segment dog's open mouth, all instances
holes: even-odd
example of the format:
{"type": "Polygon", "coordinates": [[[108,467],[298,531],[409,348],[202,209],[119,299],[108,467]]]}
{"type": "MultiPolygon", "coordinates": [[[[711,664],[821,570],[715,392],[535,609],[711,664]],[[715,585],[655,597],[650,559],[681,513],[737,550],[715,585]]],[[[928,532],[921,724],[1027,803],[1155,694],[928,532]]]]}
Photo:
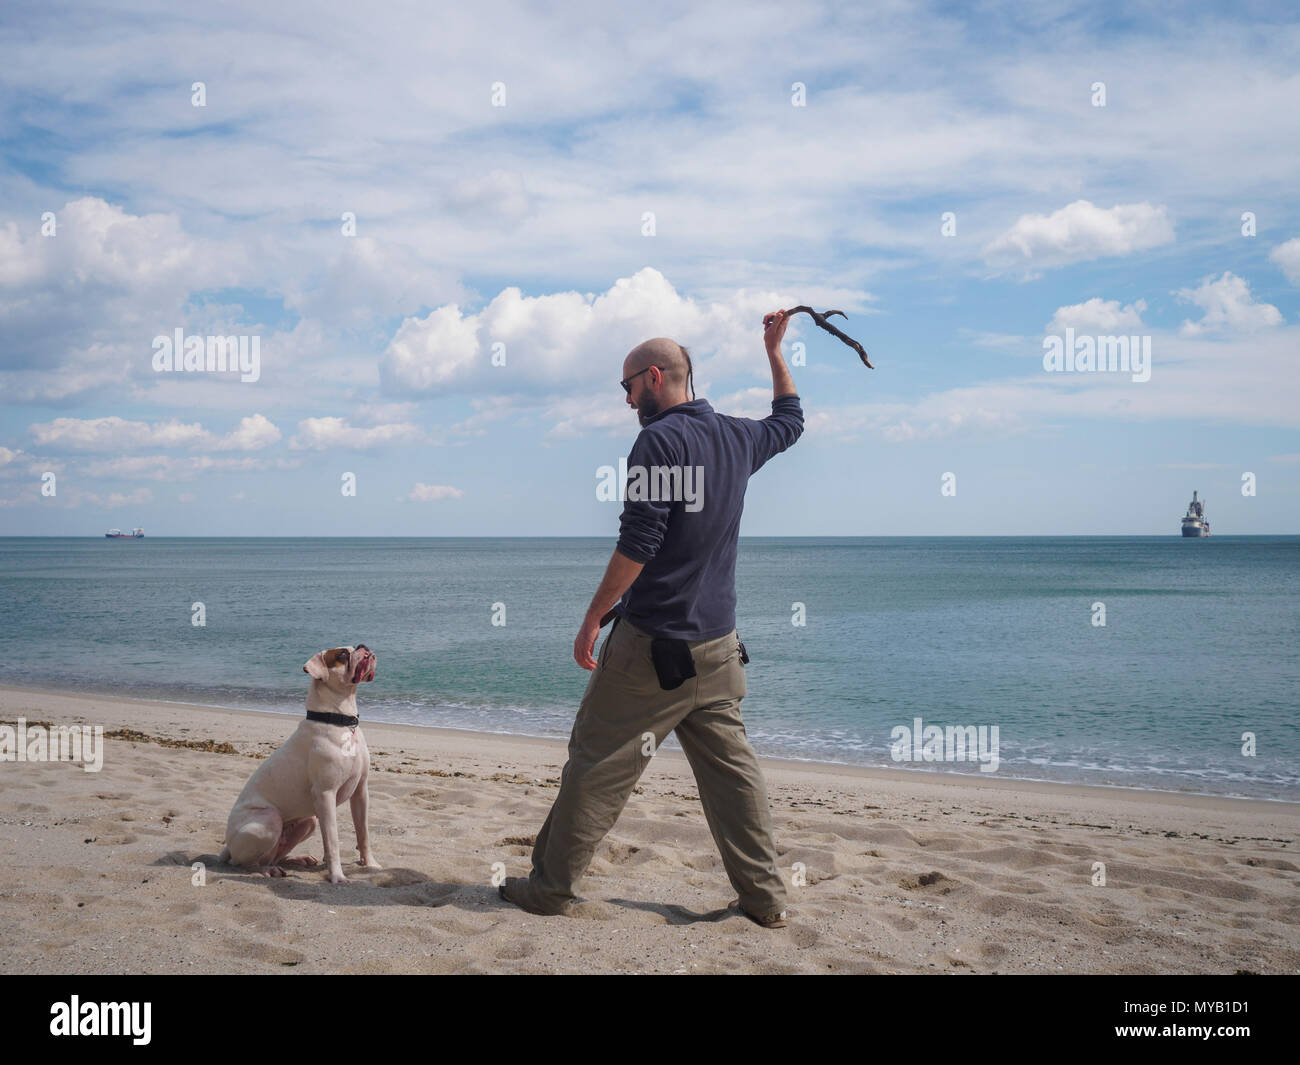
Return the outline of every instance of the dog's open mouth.
{"type": "Polygon", "coordinates": [[[352,677],[352,684],[358,684],[364,681],[373,681],[375,676],[376,656],[364,645],[358,645],[357,650],[363,653],[357,664],[352,677]]]}

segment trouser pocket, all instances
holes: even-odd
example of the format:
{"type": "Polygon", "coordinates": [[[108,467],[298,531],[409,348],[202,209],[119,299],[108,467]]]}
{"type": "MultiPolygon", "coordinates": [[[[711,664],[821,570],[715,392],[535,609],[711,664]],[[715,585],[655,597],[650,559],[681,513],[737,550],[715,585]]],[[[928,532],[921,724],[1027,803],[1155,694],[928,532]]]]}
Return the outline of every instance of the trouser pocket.
{"type": "Polygon", "coordinates": [[[696,677],[696,669],[689,644],[685,640],[666,638],[653,638],[651,646],[652,659],[661,690],[669,691],[675,690],[688,679],[696,677]]]}

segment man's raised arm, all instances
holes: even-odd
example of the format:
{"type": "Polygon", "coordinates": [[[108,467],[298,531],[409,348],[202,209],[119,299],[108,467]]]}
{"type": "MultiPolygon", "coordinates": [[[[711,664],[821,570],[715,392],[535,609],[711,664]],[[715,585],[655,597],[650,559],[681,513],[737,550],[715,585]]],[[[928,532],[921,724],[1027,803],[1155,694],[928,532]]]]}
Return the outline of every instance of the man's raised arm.
{"type": "Polygon", "coordinates": [[[754,443],[750,473],[757,472],[769,459],[793,445],[802,434],[804,427],[802,408],[792,378],[781,351],[781,343],[789,318],[784,310],[764,316],[764,341],[772,371],[774,395],[771,414],[762,420],[740,419],[741,424],[749,431],[754,443]]]}
{"type": "Polygon", "coordinates": [[[792,377],[781,352],[781,342],[784,336],[789,319],[785,311],[782,310],[764,317],[764,341],[772,371],[773,379],[774,399],[786,395],[793,395],[797,394],[792,377]]]}

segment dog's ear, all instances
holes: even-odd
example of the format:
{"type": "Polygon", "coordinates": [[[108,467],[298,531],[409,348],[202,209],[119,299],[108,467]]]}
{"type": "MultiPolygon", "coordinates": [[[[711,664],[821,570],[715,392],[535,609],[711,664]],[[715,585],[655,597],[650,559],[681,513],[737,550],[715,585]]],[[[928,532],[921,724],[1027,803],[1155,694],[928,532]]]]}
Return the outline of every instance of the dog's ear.
{"type": "Polygon", "coordinates": [[[318,680],[324,680],[329,676],[329,671],[324,660],[325,651],[320,651],[304,664],[303,671],[318,680]]]}

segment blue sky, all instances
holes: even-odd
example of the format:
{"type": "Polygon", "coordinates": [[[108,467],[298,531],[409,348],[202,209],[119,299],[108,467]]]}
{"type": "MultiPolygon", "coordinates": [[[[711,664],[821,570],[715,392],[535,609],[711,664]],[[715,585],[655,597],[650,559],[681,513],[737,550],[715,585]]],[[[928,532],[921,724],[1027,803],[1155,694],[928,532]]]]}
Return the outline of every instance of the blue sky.
{"type": "Polygon", "coordinates": [[[1216,534],[1300,532],[1300,207],[1300,26],[1284,5],[1184,6],[1171,16],[1158,5],[666,4],[644,13],[601,5],[373,6],[359,23],[352,5],[228,4],[215,9],[126,2],[109,9],[7,4],[0,59],[0,535],[88,535],[139,524],[155,535],[615,535],[619,505],[596,500],[597,468],[626,455],[639,426],[617,383],[624,355],[645,338],[669,335],[695,353],[698,391],[722,411],[762,417],[771,395],[760,330],[763,312],[800,303],[843,309],[878,369],[799,318],[786,336],[787,357],[802,340],[807,364],[792,367],[808,421],[804,438],[752,481],[742,532],[752,535],[1175,533],[1193,488],[1201,492],[1216,534]],[[152,339],[175,333],[259,337],[260,378],[154,371],[152,339]],[[1042,363],[1047,335],[1149,337],[1151,380],[1120,373],[1047,373],[1042,363]],[[340,493],[343,473],[356,474],[356,496],[340,493]]]}

